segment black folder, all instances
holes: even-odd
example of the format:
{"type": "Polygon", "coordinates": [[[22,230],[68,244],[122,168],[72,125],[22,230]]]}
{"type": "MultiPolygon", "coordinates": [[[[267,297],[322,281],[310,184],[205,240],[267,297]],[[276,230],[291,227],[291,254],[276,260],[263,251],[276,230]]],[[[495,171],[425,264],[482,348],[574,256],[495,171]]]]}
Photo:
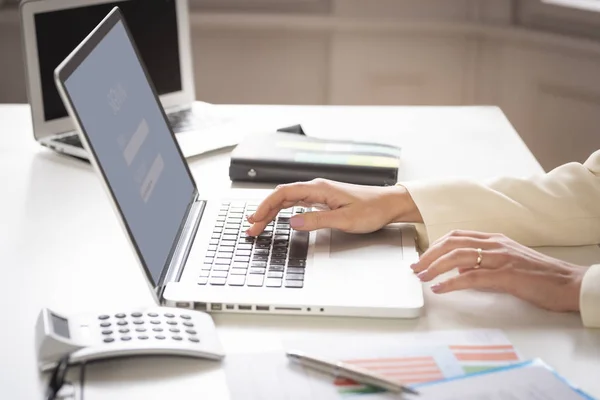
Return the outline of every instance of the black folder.
{"type": "Polygon", "coordinates": [[[288,183],[322,178],[351,183],[378,186],[394,185],[397,181],[400,152],[400,148],[384,144],[350,141],[327,140],[306,136],[302,134],[279,131],[248,136],[232,151],[229,173],[231,181],[243,181],[277,183],[288,183]]]}

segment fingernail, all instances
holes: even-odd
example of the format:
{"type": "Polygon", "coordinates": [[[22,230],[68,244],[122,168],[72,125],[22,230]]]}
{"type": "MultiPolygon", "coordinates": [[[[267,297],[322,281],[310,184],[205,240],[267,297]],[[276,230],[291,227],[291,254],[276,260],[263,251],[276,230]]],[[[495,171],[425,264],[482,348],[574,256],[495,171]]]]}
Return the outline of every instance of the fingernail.
{"type": "Polygon", "coordinates": [[[296,228],[300,228],[304,226],[304,219],[302,216],[298,215],[294,216],[290,219],[290,226],[295,229],[296,228]]]}
{"type": "Polygon", "coordinates": [[[423,271],[419,273],[418,272],[417,277],[421,280],[423,280],[425,278],[426,274],[427,271],[423,271]]]}
{"type": "Polygon", "coordinates": [[[245,218],[249,221],[247,222],[254,223],[254,214],[252,214],[248,216],[245,218]]]}
{"type": "Polygon", "coordinates": [[[416,262],[415,264],[413,264],[409,267],[414,271],[416,271],[417,267],[417,266],[416,262]]]}
{"type": "Polygon", "coordinates": [[[441,291],[442,287],[443,286],[439,283],[438,283],[431,286],[431,290],[435,293],[439,293],[441,291]]]}

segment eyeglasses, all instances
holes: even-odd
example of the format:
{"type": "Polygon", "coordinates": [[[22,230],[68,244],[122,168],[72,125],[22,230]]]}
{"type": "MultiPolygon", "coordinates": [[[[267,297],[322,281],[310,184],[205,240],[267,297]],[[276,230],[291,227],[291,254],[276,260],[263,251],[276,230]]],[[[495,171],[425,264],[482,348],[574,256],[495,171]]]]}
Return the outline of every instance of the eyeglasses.
{"type": "Polygon", "coordinates": [[[65,378],[68,370],[69,364],[69,354],[60,359],[53,371],[49,381],[46,393],[46,400],[55,400],[57,397],[57,395],[65,383],[65,378]]]}

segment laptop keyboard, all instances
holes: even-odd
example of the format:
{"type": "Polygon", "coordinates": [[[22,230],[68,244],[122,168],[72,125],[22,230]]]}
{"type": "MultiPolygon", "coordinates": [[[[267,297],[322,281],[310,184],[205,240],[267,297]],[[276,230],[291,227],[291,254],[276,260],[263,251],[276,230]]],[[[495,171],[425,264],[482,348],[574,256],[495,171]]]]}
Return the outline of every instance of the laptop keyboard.
{"type": "Polygon", "coordinates": [[[302,288],[304,284],[306,262],[309,244],[309,232],[291,231],[289,221],[293,214],[305,212],[303,207],[297,207],[281,211],[275,220],[268,225],[263,233],[255,238],[244,234],[250,225],[245,216],[256,211],[257,204],[241,202],[223,202],[221,206],[204,261],[198,283],[198,285],[263,287],[278,288],[302,288]]]}
{"type": "MultiPolygon", "coordinates": [[[[183,109],[183,110],[172,112],[167,115],[170,125],[175,133],[194,130],[205,130],[215,126],[222,125],[232,120],[230,117],[217,115],[216,113],[206,112],[204,113],[192,112],[192,109],[183,109]]],[[[72,134],[53,139],[53,140],[57,142],[81,148],[83,148],[83,145],[77,133],[72,134]]]]}
{"type": "Polygon", "coordinates": [[[83,148],[83,145],[78,135],[77,134],[74,134],[66,136],[54,139],[54,141],[65,144],[70,145],[81,148],[83,148]]]}

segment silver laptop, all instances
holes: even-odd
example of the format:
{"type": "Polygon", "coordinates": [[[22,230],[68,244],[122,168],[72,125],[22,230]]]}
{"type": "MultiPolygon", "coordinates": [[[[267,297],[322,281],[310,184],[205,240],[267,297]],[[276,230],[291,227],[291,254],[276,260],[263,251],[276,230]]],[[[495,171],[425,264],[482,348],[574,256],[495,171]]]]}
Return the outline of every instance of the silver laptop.
{"type": "Polygon", "coordinates": [[[158,300],[164,304],[218,312],[242,312],[383,317],[417,317],[424,304],[421,285],[408,266],[418,258],[415,246],[415,233],[412,227],[390,227],[370,235],[351,235],[329,230],[310,233],[291,230],[289,221],[293,214],[307,211],[301,207],[283,210],[259,237],[248,237],[244,232],[250,226],[244,216],[254,211],[265,192],[241,189],[219,194],[200,193],[179,148],[146,70],[119,9],[115,8],[56,70],[55,77],[62,97],[81,134],[81,139],[112,200],[118,215],[158,300]]]}
{"type": "MultiPolygon", "coordinates": [[[[31,109],[35,139],[43,145],[60,152],[86,159],[88,155],[84,149],[57,91],[53,78],[54,69],[106,15],[115,5],[119,5],[129,24],[151,78],[154,83],[185,157],[189,157],[214,149],[238,144],[244,131],[241,120],[225,115],[213,106],[205,103],[194,103],[195,95],[187,0],[162,0],[158,1],[138,0],[24,0],[20,7],[22,24],[24,53],[26,57],[28,97],[31,109]]],[[[118,98],[119,93],[106,94],[118,98]]]]}

